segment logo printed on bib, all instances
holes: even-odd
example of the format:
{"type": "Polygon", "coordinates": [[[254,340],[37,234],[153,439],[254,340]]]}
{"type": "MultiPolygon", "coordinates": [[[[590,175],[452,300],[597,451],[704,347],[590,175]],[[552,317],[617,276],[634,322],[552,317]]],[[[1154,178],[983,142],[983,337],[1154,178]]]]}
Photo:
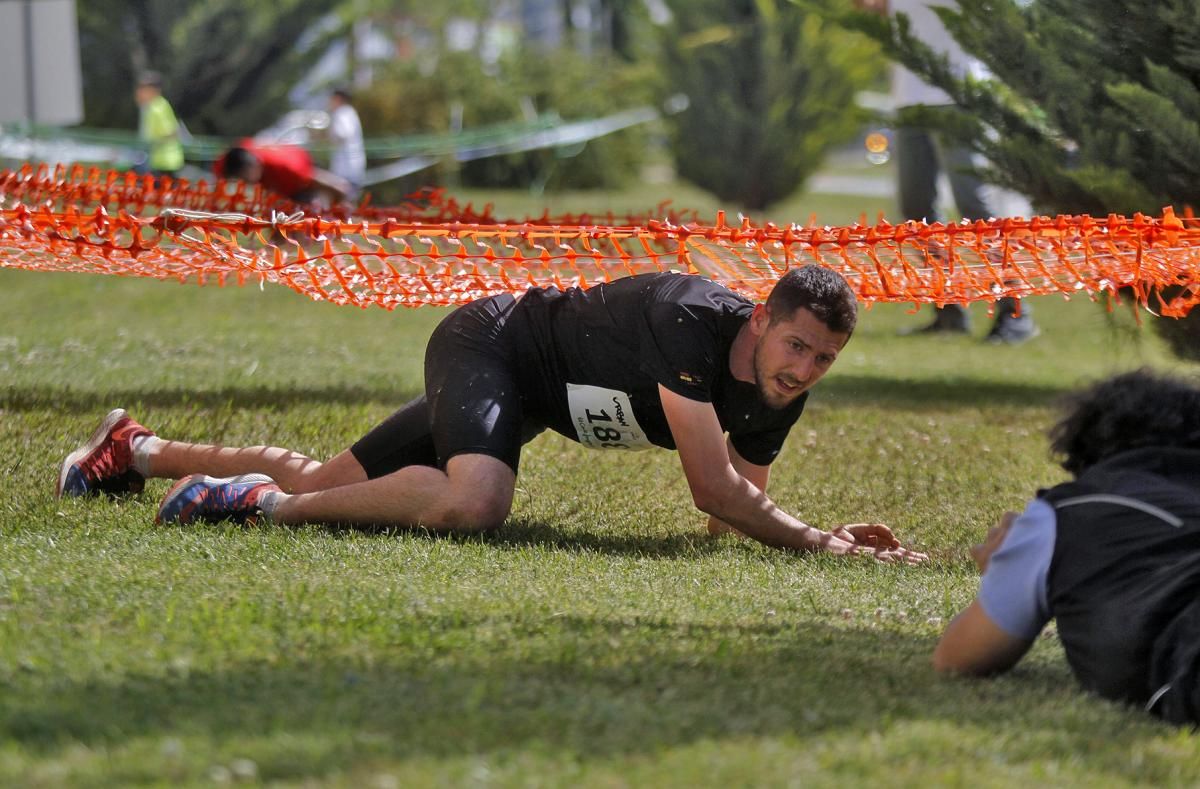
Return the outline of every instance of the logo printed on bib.
{"type": "Polygon", "coordinates": [[[628,395],[622,391],[593,386],[567,383],[567,392],[569,409],[580,443],[587,447],[597,449],[620,449],[637,450],[650,449],[652,445],[636,421],[628,395]]]}

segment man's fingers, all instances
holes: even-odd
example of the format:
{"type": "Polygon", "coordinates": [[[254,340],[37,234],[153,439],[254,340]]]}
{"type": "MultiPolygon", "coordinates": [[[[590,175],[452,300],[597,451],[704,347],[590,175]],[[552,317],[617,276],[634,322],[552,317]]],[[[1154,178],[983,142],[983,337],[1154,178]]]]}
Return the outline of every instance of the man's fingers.
{"type": "Polygon", "coordinates": [[[847,555],[858,554],[869,554],[878,561],[887,563],[902,562],[909,564],[918,564],[929,559],[926,554],[904,548],[889,527],[883,524],[851,524],[836,528],[829,535],[835,538],[850,543],[852,548],[843,552],[847,555]]]}
{"type": "Polygon", "coordinates": [[[851,524],[842,526],[834,530],[835,535],[840,533],[841,538],[864,545],[891,548],[900,548],[900,542],[887,525],[876,523],[870,524],[851,524]]]}
{"type": "Polygon", "coordinates": [[[864,524],[858,528],[865,534],[868,535],[876,541],[885,545],[891,548],[899,548],[901,544],[889,527],[884,524],[864,524]]]}
{"type": "Polygon", "coordinates": [[[876,560],[887,563],[900,562],[912,565],[919,564],[929,559],[926,554],[902,548],[890,550],[877,549],[873,552],[876,560]]]}
{"type": "Polygon", "coordinates": [[[857,530],[845,527],[842,527],[834,532],[836,536],[844,540],[860,545],[873,547],[879,544],[879,540],[878,535],[861,530],[857,530]]]}

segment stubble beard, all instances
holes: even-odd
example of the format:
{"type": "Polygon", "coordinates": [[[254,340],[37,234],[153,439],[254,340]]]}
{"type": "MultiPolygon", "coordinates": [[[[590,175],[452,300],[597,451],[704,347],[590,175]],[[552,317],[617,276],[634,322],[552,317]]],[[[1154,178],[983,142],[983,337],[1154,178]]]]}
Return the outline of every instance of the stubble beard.
{"type": "Polygon", "coordinates": [[[753,356],[753,365],[756,389],[759,401],[767,407],[773,410],[783,410],[793,402],[795,398],[781,400],[779,395],[771,391],[769,387],[774,376],[769,376],[763,369],[760,353],[760,344],[756,343],[753,356]]]}

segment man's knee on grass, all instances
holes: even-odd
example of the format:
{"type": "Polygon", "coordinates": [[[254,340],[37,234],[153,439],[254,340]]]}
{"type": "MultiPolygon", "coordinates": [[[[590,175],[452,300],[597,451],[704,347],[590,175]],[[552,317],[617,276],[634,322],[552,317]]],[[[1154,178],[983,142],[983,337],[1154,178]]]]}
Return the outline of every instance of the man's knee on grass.
{"type": "Polygon", "coordinates": [[[484,495],[463,497],[446,502],[431,517],[425,525],[434,529],[470,533],[475,533],[493,530],[503,525],[511,509],[511,498],[484,495]]]}
{"type": "Polygon", "coordinates": [[[447,465],[446,472],[450,485],[425,524],[431,528],[467,532],[481,532],[501,527],[510,513],[515,489],[515,472],[504,462],[489,456],[478,454],[464,454],[452,458],[447,465]]]}

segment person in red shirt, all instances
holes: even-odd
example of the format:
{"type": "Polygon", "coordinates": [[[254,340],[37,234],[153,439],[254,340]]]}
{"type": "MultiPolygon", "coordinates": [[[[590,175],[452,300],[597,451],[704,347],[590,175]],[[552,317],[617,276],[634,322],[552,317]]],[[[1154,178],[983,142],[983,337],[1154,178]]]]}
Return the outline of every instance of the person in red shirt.
{"type": "Polygon", "coordinates": [[[350,185],[341,178],[315,167],[307,149],[291,145],[261,145],[250,139],[244,139],[236,146],[231,148],[214,163],[214,171],[218,177],[260,184],[265,188],[291,200],[304,203],[320,200],[338,201],[345,199],[351,190],[350,185]]]}

